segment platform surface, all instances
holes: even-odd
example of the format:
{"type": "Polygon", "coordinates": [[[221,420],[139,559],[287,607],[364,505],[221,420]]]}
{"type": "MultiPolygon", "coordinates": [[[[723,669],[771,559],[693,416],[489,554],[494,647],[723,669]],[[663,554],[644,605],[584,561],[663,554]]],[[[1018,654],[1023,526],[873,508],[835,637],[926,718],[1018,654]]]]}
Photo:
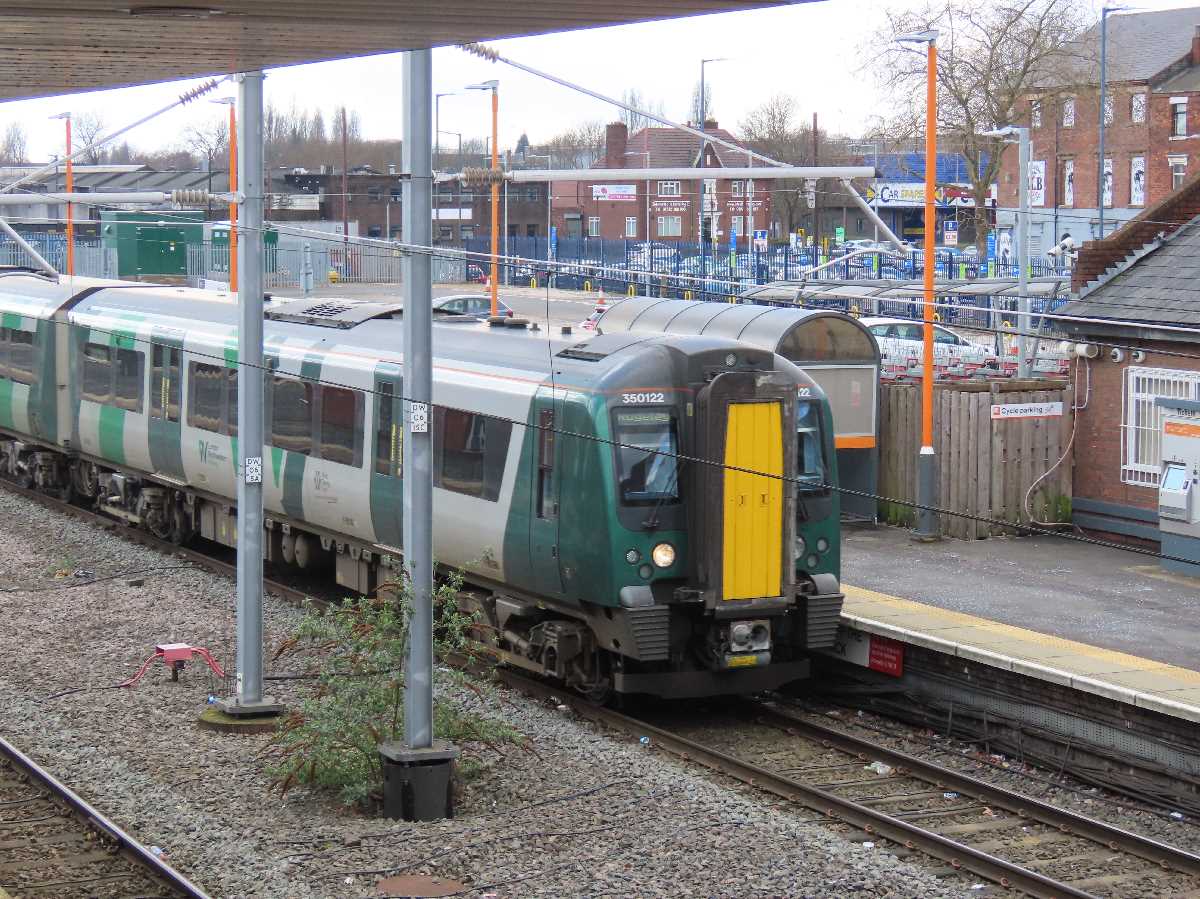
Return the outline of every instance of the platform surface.
{"type": "Polygon", "coordinates": [[[882,528],[871,531],[847,530],[844,535],[845,623],[856,628],[1195,721],[1200,717],[1200,589],[1200,579],[1160,572],[1155,561],[1139,555],[1044,537],[916,544],[903,529],[882,528]]]}

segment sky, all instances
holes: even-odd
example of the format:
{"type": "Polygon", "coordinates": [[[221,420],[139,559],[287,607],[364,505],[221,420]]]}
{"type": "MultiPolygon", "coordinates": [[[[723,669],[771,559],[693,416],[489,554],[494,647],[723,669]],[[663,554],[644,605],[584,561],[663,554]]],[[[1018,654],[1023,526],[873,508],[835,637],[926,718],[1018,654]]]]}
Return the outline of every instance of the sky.
{"type": "MultiPolygon", "coordinates": [[[[884,102],[865,64],[872,57],[871,39],[883,23],[886,10],[922,6],[926,0],[819,0],[790,6],[493,42],[504,55],[614,97],[636,87],[649,101],[661,101],[668,118],[685,120],[702,58],[727,57],[706,67],[713,117],[732,130],[754,108],[777,93],[794,95],[805,121],[816,111],[823,130],[854,135],[871,126],[884,102]]],[[[478,138],[490,133],[490,106],[486,91],[462,91],[466,85],[493,78],[500,80],[500,146],[511,148],[523,132],[535,143],[587,120],[615,121],[616,108],[502,64],[486,62],[452,47],[433,51],[435,91],[463,93],[441,99],[440,129],[478,138]]],[[[329,111],[343,102],[358,111],[365,138],[401,138],[401,55],[387,55],[270,70],[265,84],[267,100],[280,106],[329,111]]],[[[63,111],[99,113],[110,131],[166,104],[194,82],[180,82],[0,104],[0,129],[17,120],[27,129],[29,158],[40,161],[62,152],[63,125],[48,118],[63,111]]],[[[203,99],[139,127],[127,137],[134,146],[147,149],[179,146],[185,128],[227,114],[203,99]]],[[[1195,0],[1140,0],[1138,9],[1160,9],[1200,5],[1195,0]]],[[[459,138],[443,133],[441,146],[452,151],[459,138]]],[[[218,92],[232,96],[233,85],[224,85],[218,92]]],[[[1102,0],[1087,0],[1098,14],[1102,0]]]]}

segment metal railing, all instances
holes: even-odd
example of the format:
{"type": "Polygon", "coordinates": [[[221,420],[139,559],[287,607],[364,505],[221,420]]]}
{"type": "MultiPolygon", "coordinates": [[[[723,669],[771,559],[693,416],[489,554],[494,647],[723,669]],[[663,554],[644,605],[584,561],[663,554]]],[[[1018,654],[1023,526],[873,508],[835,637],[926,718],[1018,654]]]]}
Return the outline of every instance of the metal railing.
{"type": "MultiPolygon", "coordinates": [[[[76,240],[74,254],[74,275],[101,278],[118,278],[118,257],[116,248],[105,248],[98,240],[76,240]]],[[[36,233],[20,235],[59,272],[65,273],[67,268],[66,239],[61,235],[36,233]]],[[[28,266],[33,264],[28,254],[14,241],[7,239],[0,241],[0,266],[28,266]]]]}

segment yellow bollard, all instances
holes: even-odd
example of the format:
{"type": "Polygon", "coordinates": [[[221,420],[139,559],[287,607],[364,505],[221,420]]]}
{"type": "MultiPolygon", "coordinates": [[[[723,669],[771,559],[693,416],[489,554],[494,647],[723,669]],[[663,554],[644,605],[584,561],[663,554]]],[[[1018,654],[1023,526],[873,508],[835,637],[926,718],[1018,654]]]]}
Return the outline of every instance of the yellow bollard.
{"type": "Polygon", "coordinates": [[[627,297],[633,297],[636,295],[635,286],[634,284],[630,283],[627,289],[627,297]]]}
{"type": "Polygon", "coordinates": [[[538,285],[536,277],[530,277],[530,287],[536,289],[538,285]]]}
{"type": "Polygon", "coordinates": [[[585,292],[592,292],[592,286],[590,280],[585,280],[583,287],[585,292]]]}
{"type": "Polygon", "coordinates": [[[693,295],[692,291],[688,290],[684,292],[684,300],[693,300],[693,295]]]}

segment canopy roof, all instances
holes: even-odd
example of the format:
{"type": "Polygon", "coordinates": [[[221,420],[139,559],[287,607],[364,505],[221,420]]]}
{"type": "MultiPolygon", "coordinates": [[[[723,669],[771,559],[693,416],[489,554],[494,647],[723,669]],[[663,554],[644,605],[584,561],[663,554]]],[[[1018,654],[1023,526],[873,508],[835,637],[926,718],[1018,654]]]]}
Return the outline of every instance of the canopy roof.
{"type": "Polygon", "coordinates": [[[501,3],[473,0],[271,0],[27,0],[22,4],[7,2],[0,5],[0,100],[18,99],[173,80],[364,55],[700,14],[787,5],[788,0],[531,0],[501,3]]]}

